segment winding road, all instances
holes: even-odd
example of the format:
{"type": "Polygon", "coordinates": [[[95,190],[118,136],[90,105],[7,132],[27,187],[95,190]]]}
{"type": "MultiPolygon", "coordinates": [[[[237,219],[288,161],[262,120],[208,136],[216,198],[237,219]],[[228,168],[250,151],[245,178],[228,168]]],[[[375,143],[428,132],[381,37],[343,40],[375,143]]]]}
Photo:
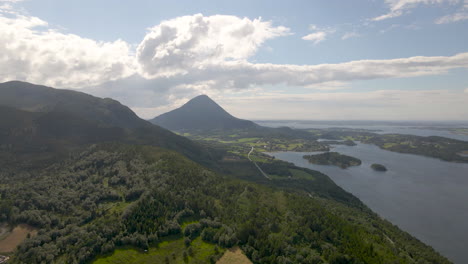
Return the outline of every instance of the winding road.
{"type": "Polygon", "coordinates": [[[271,179],[258,165],[258,164],[251,159],[250,156],[254,149],[254,148],[253,146],[248,154],[248,159],[252,162],[253,162],[255,166],[256,166],[263,176],[269,180],[271,180],[271,179]]]}

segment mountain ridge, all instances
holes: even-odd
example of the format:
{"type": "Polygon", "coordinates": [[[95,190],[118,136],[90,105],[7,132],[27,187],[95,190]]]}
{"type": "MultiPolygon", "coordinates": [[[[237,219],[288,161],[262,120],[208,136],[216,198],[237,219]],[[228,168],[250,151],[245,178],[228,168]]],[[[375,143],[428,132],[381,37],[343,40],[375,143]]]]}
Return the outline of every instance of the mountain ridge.
{"type": "MultiPolygon", "coordinates": [[[[45,86],[16,81],[0,83],[0,123],[6,123],[0,126],[0,135],[4,135],[0,141],[0,148],[8,149],[12,152],[25,152],[44,153],[51,152],[56,153],[55,149],[62,149],[59,155],[55,155],[54,159],[63,154],[84,144],[117,141],[132,144],[152,145],[177,151],[198,162],[205,164],[211,159],[205,148],[197,143],[173,133],[138,117],[131,109],[117,101],[109,98],[100,98],[81,92],[57,89],[45,86]],[[28,142],[35,142],[29,145],[28,142]]],[[[6,151],[5,155],[10,155],[6,151]]]]}
{"type": "Polygon", "coordinates": [[[49,112],[55,110],[72,112],[83,118],[92,120],[114,126],[126,128],[134,128],[148,125],[146,121],[141,119],[130,109],[114,99],[108,98],[100,98],[82,92],[64,89],[60,89],[18,81],[9,81],[11,82],[0,83],[0,105],[7,106],[30,112],[49,112]]]}

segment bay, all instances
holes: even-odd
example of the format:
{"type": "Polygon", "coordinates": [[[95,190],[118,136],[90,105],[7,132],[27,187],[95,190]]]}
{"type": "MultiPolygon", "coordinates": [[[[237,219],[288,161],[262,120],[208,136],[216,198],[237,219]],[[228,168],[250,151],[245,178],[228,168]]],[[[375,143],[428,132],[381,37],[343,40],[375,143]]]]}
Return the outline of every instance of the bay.
{"type": "Polygon", "coordinates": [[[343,169],[333,166],[316,165],[308,163],[309,162],[301,157],[312,152],[288,152],[268,153],[276,158],[293,163],[298,166],[309,168],[326,174],[340,186],[356,196],[375,212],[432,247],[457,264],[463,264],[468,258],[468,253],[466,249],[468,244],[468,164],[446,162],[437,159],[409,154],[404,154],[383,150],[373,145],[359,143],[355,146],[335,145],[332,151],[362,159],[362,165],[343,169]],[[370,168],[371,163],[380,163],[387,167],[388,172],[377,172],[370,168]]]}

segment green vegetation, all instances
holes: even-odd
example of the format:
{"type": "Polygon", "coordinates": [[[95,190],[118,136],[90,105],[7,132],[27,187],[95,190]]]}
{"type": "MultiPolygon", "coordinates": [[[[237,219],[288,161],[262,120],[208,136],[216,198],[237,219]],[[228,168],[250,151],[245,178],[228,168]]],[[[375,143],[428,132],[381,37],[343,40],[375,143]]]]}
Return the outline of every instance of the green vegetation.
{"type": "Polygon", "coordinates": [[[161,242],[155,247],[150,247],[146,252],[139,249],[129,248],[123,248],[115,250],[110,256],[100,258],[93,262],[95,264],[122,264],[133,263],[137,264],[154,263],[209,263],[219,257],[223,253],[224,249],[220,248],[216,245],[205,242],[199,237],[192,241],[187,248],[183,238],[175,240],[161,242]]]}
{"type": "Polygon", "coordinates": [[[342,141],[332,140],[320,141],[320,143],[328,145],[342,145],[351,146],[355,146],[356,144],[355,142],[349,139],[347,139],[342,141]]]}
{"type": "Polygon", "coordinates": [[[380,164],[372,164],[371,167],[373,169],[376,171],[380,171],[384,172],[388,170],[387,169],[384,165],[380,164]]]}
{"type": "Polygon", "coordinates": [[[377,216],[350,195],[345,193],[322,174],[283,163],[275,164],[276,168],[282,175],[284,166],[290,166],[284,173],[293,174],[292,179],[268,181],[270,187],[224,177],[205,169],[175,153],[152,147],[106,144],[92,147],[75,157],[32,173],[14,172],[2,175],[1,181],[0,220],[12,223],[27,223],[40,229],[38,235],[27,239],[19,246],[12,259],[12,263],[39,263],[44,262],[87,263],[99,256],[96,263],[104,263],[121,257],[125,260],[134,260],[143,263],[169,257],[175,252],[177,260],[187,250],[187,258],[192,261],[220,257],[213,245],[217,245],[218,251],[238,245],[254,263],[282,263],[286,261],[294,263],[341,263],[337,261],[372,263],[382,263],[390,261],[412,263],[422,260],[432,263],[448,263],[448,261],[423,244],[377,216]],[[306,174],[313,176],[314,180],[293,178],[298,175],[307,178],[306,174]],[[103,183],[103,178],[109,178],[107,188],[103,183]],[[190,246],[194,255],[190,258],[190,246]],[[182,242],[185,248],[181,253],[182,242]]]}
{"type": "Polygon", "coordinates": [[[218,143],[222,144],[223,148],[228,148],[233,153],[239,155],[243,155],[243,153],[253,147],[259,152],[297,151],[298,152],[325,151],[329,150],[328,144],[321,142],[319,142],[312,138],[310,134],[306,133],[306,135],[297,135],[286,133],[273,133],[267,129],[265,132],[257,129],[248,129],[246,130],[235,130],[236,134],[227,135],[221,131],[196,131],[189,134],[188,138],[202,142],[211,145],[218,143]]]}
{"type": "Polygon", "coordinates": [[[436,136],[424,137],[412,135],[390,134],[379,134],[362,131],[326,129],[328,130],[310,130],[308,131],[318,137],[333,139],[341,139],[357,141],[368,144],[373,144],[383,149],[396,152],[413,154],[431,157],[453,162],[468,162],[468,158],[457,154],[468,149],[468,142],[436,136]]]}
{"type": "Polygon", "coordinates": [[[332,165],[337,166],[343,169],[345,169],[351,166],[357,166],[361,165],[361,160],[358,159],[350,156],[339,154],[341,153],[333,152],[325,152],[325,153],[313,155],[304,155],[303,158],[307,160],[311,163],[321,165],[332,165]]]}

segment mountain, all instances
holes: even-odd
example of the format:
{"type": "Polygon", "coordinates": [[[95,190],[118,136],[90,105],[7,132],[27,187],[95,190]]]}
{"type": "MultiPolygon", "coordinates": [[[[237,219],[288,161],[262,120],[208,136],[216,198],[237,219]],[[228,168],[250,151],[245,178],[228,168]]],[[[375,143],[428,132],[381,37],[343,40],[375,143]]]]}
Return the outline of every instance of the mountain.
{"type": "Polygon", "coordinates": [[[28,154],[28,160],[33,161],[38,157],[48,154],[53,154],[52,160],[85,145],[106,142],[120,142],[130,144],[148,145],[161,147],[177,151],[198,162],[205,164],[211,160],[210,153],[203,147],[186,138],[177,135],[163,128],[141,119],[127,107],[112,99],[107,98],[103,99],[79,92],[59,89],[22,82],[14,81],[0,84],[0,141],[0,151],[4,151],[2,156],[13,154],[28,154]]]}
{"type": "Polygon", "coordinates": [[[148,123],[141,119],[132,111],[127,107],[112,99],[108,98],[102,99],[85,93],[69,90],[56,89],[49,87],[17,81],[13,81],[0,84],[0,105],[7,106],[31,112],[38,112],[63,111],[73,113],[78,116],[85,119],[96,121],[103,124],[125,128],[135,128],[148,126],[148,123]]]}
{"type": "Polygon", "coordinates": [[[156,117],[149,121],[167,129],[175,131],[182,130],[212,130],[219,129],[223,130],[232,129],[245,129],[258,127],[259,126],[251,121],[239,119],[231,115],[209,97],[205,95],[201,95],[192,99],[181,107],[156,117]]]}

